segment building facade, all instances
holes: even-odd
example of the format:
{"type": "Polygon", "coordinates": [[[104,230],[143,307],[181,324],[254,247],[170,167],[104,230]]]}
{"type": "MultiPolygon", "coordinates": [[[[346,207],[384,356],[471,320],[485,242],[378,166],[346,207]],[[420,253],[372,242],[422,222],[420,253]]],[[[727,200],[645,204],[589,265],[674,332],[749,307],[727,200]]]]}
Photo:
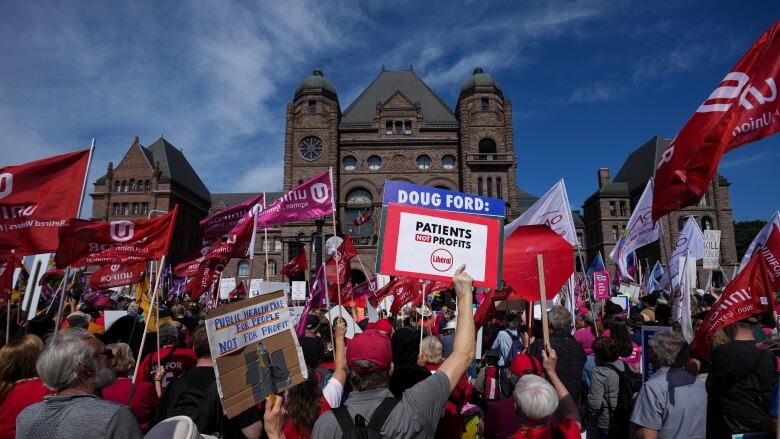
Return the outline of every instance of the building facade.
{"type": "Polygon", "coordinates": [[[182,262],[200,249],[202,242],[199,221],[208,214],[211,204],[209,192],[182,152],[162,137],[147,148],[142,145],[136,136],[129,148],[116,167],[109,161],[105,175],[94,181],[94,189],[90,195],[93,200],[91,220],[107,221],[143,219],[164,214],[179,204],[179,211],[173,239],[168,257],[171,263],[182,262]]]}
{"type": "MultiPolygon", "coordinates": [[[[597,174],[598,188],[583,204],[585,233],[588,241],[587,251],[589,260],[593,260],[600,251],[610,273],[614,272],[614,264],[608,257],[626,227],[634,207],[637,203],[649,179],[653,176],[658,160],[671,141],[656,135],[629,155],[615,177],[611,178],[609,169],[599,169],[597,174]]],[[[659,261],[666,267],[678,235],[690,216],[694,217],[702,230],[721,230],[720,264],[729,279],[738,263],[736,252],[732,214],[729,192],[729,183],[723,176],[717,175],[698,204],[670,213],[661,218],[663,234],[659,241],[637,250],[637,255],[644,271],[659,261]]],[[[723,271],[714,271],[713,284],[717,286],[724,284],[723,271]]],[[[706,282],[708,274],[704,272],[699,261],[699,282],[706,282]]]]}

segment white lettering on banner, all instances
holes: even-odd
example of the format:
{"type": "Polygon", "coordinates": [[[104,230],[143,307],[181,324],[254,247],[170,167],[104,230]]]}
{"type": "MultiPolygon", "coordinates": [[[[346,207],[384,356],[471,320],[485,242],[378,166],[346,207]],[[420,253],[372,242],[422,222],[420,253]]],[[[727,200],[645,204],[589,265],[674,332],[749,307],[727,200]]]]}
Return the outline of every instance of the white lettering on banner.
{"type": "Polygon", "coordinates": [[[244,347],[249,344],[293,328],[290,312],[283,297],[240,309],[234,312],[206,320],[206,328],[212,355],[221,356],[228,354],[244,347]]]}
{"type": "Polygon", "coordinates": [[[484,225],[404,212],[400,212],[400,216],[395,269],[402,271],[426,273],[439,276],[451,275],[458,266],[465,263],[474,279],[478,281],[484,281],[486,277],[485,257],[488,237],[488,227],[484,225]]]}
{"type": "Polygon", "coordinates": [[[0,174],[0,199],[4,198],[12,193],[13,187],[13,175],[9,173],[0,174]]]}
{"type": "Polygon", "coordinates": [[[489,206],[484,200],[478,197],[473,197],[466,194],[446,194],[444,198],[438,193],[424,192],[402,190],[398,190],[398,204],[409,204],[422,207],[452,209],[463,209],[477,212],[486,211],[489,206]]]}
{"type": "Polygon", "coordinates": [[[736,85],[723,85],[716,88],[708,98],[696,111],[700,113],[715,112],[723,112],[728,111],[731,107],[733,103],[706,103],[714,100],[735,99],[739,96],[739,105],[748,110],[755,108],[748,98],[749,93],[759,105],[775,101],[777,94],[774,78],[770,77],[764,80],[765,84],[769,87],[770,96],[766,96],[754,86],[750,85],[744,88],[750,79],[749,76],[741,72],[729,72],[721,82],[736,82],[736,85]]]}

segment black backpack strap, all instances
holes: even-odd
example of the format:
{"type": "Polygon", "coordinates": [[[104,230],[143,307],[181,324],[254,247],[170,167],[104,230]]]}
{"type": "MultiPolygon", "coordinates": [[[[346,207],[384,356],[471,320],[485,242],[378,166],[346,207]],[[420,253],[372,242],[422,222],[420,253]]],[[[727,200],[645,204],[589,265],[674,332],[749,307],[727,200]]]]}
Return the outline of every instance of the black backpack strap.
{"type": "Polygon", "coordinates": [[[338,423],[342,433],[342,435],[345,434],[354,428],[355,425],[349,414],[348,410],[343,404],[342,406],[332,409],[332,411],[338,423]]]}
{"type": "Polygon", "coordinates": [[[385,399],[373,413],[370,421],[367,427],[380,433],[382,427],[395,407],[400,402],[400,398],[389,397],[385,399]]]}

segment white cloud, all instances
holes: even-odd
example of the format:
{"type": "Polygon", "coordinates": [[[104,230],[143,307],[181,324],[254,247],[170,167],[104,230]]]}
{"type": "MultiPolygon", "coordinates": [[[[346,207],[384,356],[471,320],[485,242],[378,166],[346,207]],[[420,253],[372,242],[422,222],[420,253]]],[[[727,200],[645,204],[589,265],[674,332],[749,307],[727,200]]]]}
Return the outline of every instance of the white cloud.
{"type": "Polygon", "coordinates": [[[569,99],[569,102],[576,103],[597,103],[617,100],[623,96],[626,88],[602,83],[595,83],[587,86],[578,88],[573,91],[569,99]]]}
{"type": "Polygon", "coordinates": [[[244,172],[236,181],[233,190],[240,192],[257,192],[265,190],[269,192],[282,190],[283,182],[283,167],[281,164],[271,163],[269,164],[255,166],[244,172]]]}

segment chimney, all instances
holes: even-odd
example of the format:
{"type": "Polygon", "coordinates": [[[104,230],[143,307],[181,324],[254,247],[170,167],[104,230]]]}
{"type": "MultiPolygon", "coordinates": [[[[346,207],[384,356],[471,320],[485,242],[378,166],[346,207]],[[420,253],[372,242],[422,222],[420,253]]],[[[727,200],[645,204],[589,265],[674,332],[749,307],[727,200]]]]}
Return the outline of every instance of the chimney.
{"type": "Polygon", "coordinates": [[[608,168],[600,168],[598,171],[598,177],[599,189],[602,189],[606,184],[610,182],[610,172],[608,168]]]}

